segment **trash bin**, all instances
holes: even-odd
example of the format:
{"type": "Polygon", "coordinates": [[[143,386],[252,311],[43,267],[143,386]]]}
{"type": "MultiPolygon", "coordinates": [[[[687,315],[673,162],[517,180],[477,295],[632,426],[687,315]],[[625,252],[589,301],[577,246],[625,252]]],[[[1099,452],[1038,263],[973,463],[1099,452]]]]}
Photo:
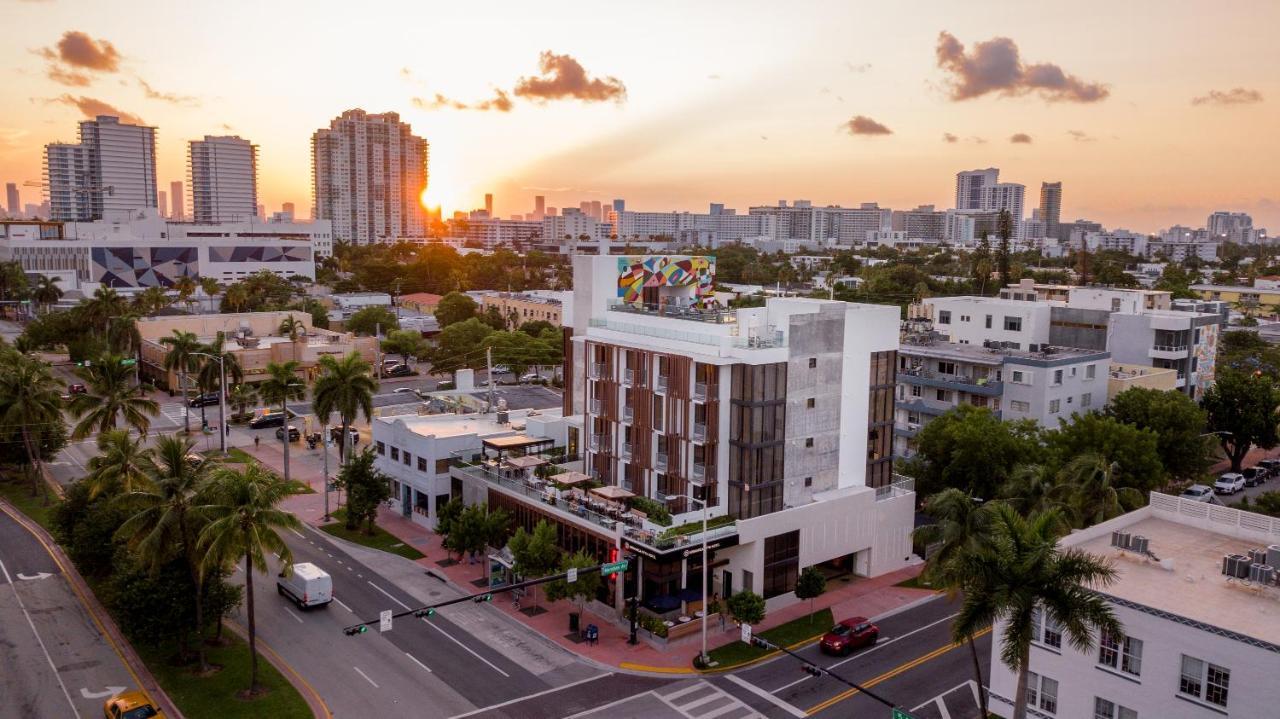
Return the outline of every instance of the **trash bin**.
{"type": "Polygon", "coordinates": [[[579,631],[580,625],[580,614],[572,611],[569,615],[569,629],[571,632],[575,632],[579,631]]]}

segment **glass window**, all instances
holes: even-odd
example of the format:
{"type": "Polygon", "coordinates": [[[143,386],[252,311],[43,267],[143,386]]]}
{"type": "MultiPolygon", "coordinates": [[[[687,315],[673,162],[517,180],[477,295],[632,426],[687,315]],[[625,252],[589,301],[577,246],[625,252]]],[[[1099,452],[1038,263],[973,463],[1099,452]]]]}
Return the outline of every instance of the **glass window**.
{"type": "Polygon", "coordinates": [[[1054,371],[1053,378],[1053,385],[1061,385],[1063,381],[1063,370],[1059,369],[1054,371]]]}
{"type": "Polygon", "coordinates": [[[417,459],[417,470],[421,472],[426,472],[428,467],[426,459],[420,456],[417,459]]]}
{"type": "Polygon", "coordinates": [[[947,390],[937,389],[935,395],[937,401],[944,402],[950,401],[950,394],[947,390]]]}
{"type": "Polygon", "coordinates": [[[380,455],[385,455],[385,446],[382,441],[377,442],[375,447],[376,449],[376,453],[380,455]]]}
{"type": "Polygon", "coordinates": [[[1086,407],[1091,406],[1091,393],[1086,393],[1081,395],[1081,406],[1086,407]]]}
{"type": "Polygon", "coordinates": [[[816,398],[808,398],[806,401],[806,406],[808,409],[812,409],[816,407],[816,398]]]}
{"type": "Polygon", "coordinates": [[[1049,413],[1054,414],[1060,411],[1060,399],[1054,399],[1049,401],[1049,413]]]}
{"type": "Polygon", "coordinates": [[[409,466],[412,464],[412,456],[410,452],[406,451],[403,454],[402,460],[404,465],[409,466]]]}
{"type": "Polygon", "coordinates": [[[1004,330],[1016,332],[1021,331],[1022,327],[1022,319],[1019,317],[1004,316],[1004,330]]]}
{"type": "Polygon", "coordinates": [[[918,385],[911,385],[911,397],[922,397],[922,387],[918,385]]]}
{"type": "Polygon", "coordinates": [[[947,310],[940,310],[938,314],[938,320],[939,324],[951,324],[951,312],[947,310]]]}
{"type": "Polygon", "coordinates": [[[766,538],[764,550],[764,579],[763,595],[766,599],[794,590],[798,574],[799,530],[794,530],[789,532],[766,538]]]}
{"type": "Polygon", "coordinates": [[[985,316],[985,328],[989,329],[992,328],[993,316],[989,314],[985,316]]]}
{"type": "Polygon", "coordinates": [[[1010,400],[1010,407],[1012,411],[1023,412],[1030,412],[1030,403],[1025,401],[1015,400],[1010,400]]]}
{"type": "Polygon", "coordinates": [[[394,446],[390,448],[390,455],[392,460],[394,461],[399,459],[399,449],[394,446]]]}
{"type": "Polygon", "coordinates": [[[1180,693],[1223,707],[1227,706],[1230,670],[1183,654],[1179,687],[1180,693]]]}
{"type": "Polygon", "coordinates": [[[449,458],[444,458],[442,459],[437,459],[435,463],[435,472],[438,474],[443,474],[449,471],[449,458]]]}
{"type": "Polygon", "coordinates": [[[814,447],[814,438],[810,437],[805,439],[805,447],[810,448],[814,447]]]}
{"type": "Polygon", "coordinates": [[[1094,379],[1096,375],[1096,365],[1091,364],[1086,366],[1085,371],[1085,379],[1094,379]]]}
{"type": "Polygon", "coordinates": [[[817,364],[817,360],[815,356],[815,358],[809,358],[808,363],[808,368],[812,369],[816,368],[817,364]]]}

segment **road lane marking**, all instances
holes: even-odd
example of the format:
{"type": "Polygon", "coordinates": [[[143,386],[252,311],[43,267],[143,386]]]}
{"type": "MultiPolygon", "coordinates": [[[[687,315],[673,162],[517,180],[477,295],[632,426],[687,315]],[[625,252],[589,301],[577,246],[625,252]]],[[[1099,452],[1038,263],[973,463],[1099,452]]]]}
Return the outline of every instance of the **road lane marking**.
{"type": "Polygon", "coordinates": [[[15,599],[42,651],[68,703],[72,709],[73,715],[79,719],[80,715],[50,655],[46,646],[21,598],[16,586],[10,576],[2,560],[0,560],[0,570],[3,574],[7,584],[11,586],[15,599]]]}
{"type": "Polygon", "coordinates": [[[423,669],[430,673],[433,671],[411,654],[409,652],[405,652],[406,656],[412,661],[423,669]]]}
{"type": "Polygon", "coordinates": [[[954,692],[959,689],[976,684],[973,680],[968,680],[943,692],[935,697],[917,706],[910,710],[913,712],[929,704],[940,700],[947,695],[954,692]]]}
{"type": "Polygon", "coordinates": [[[368,584],[398,604],[406,610],[410,610],[410,607],[371,581],[368,581],[368,584]]]}
{"type": "MultiPolygon", "coordinates": [[[[519,697],[486,707],[478,708],[462,714],[455,715],[449,719],[464,719],[471,716],[484,713],[517,703],[522,702],[600,679],[615,676],[610,672],[581,679],[561,686],[553,687],[531,694],[519,697]]],[[[595,707],[579,714],[574,715],[574,717],[582,716],[608,708],[639,695],[637,694],[599,707],[595,707]]]]}
{"type": "Polygon", "coordinates": [[[102,699],[123,691],[127,688],[123,686],[106,686],[104,691],[98,692],[92,692],[83,687],[79,690],[82,697],[87,700],[102,699]]]}
{"type": "Polygon", "coordinates": [[[506,678],[510,678],[510,675],[448,633],[424,618],[423,620],[426,624],[454,642],[506,678]]]}
{"type": "Polygon", "coordinates": [[[752,693],[766,700],[782,709],[792,716],[802,718],[807,716],[804,712],[797,707],[746,681],[732,674],[727,674],[725,678],[752,693]]]}
{"type": "Polygon", "coordinates": [[[300,538],[305,539],[306,539],[305,535],[295,529],[291,528],[289,528],[289,532],[290,531],[294,534],[300,538]]]}
{"type": "Polygon", "coordinates": [[[353,666],[353,669],[361,676],[373,686],[376,688],[380,688],[378,684],[373,681],[370,677],[357,667],[353,666]]]}
{"type": "Polygon", "coordinates": [[[296,614],[291,610],[287,607],[284,607],[285,611],[289,613],[292,617],[300,623],[304,623],[301,617],[296,614]]]}
{"type": "Polygon", "coordinates": [[[354,611],[347,605],[335,596],[333,600],[349,612],[354,614],[354,611]]]}

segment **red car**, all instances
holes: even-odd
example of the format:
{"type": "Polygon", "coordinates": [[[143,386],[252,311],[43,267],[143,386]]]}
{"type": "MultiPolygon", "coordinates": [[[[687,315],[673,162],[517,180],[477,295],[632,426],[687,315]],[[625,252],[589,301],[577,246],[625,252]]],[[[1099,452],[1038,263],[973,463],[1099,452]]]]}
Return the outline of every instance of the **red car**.
{"type": "Polygon", "coordinates": [[[875,645],[880,630],[865,617],[855,617],[841,622],[823,636],[820,642],[821,650],[825,653],[839,655],[846,655],[858,648],[875,645]]]}

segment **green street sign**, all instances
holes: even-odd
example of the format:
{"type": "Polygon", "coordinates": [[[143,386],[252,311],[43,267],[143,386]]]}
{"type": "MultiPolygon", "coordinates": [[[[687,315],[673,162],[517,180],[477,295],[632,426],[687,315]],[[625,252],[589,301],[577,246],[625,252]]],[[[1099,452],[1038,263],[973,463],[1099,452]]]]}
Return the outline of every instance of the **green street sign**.
{"type": "Polygon", "coordinates": [[[121,359],[120,365],[124,367],[128,367],[136,365],[136,359],[131,358],[121,359]]]}
{"type": "Polygon", "coordinates": [[[626,572],[628,567],[628,560],[623,560],[605,564],[601,566],[601,574],[604,575],[626,572]]]}
{"type": "Polygon", "coordinates": [[[894,708],[891,715],[891,719],[916,719],[913,715],[902,709],[894,708]]]}

